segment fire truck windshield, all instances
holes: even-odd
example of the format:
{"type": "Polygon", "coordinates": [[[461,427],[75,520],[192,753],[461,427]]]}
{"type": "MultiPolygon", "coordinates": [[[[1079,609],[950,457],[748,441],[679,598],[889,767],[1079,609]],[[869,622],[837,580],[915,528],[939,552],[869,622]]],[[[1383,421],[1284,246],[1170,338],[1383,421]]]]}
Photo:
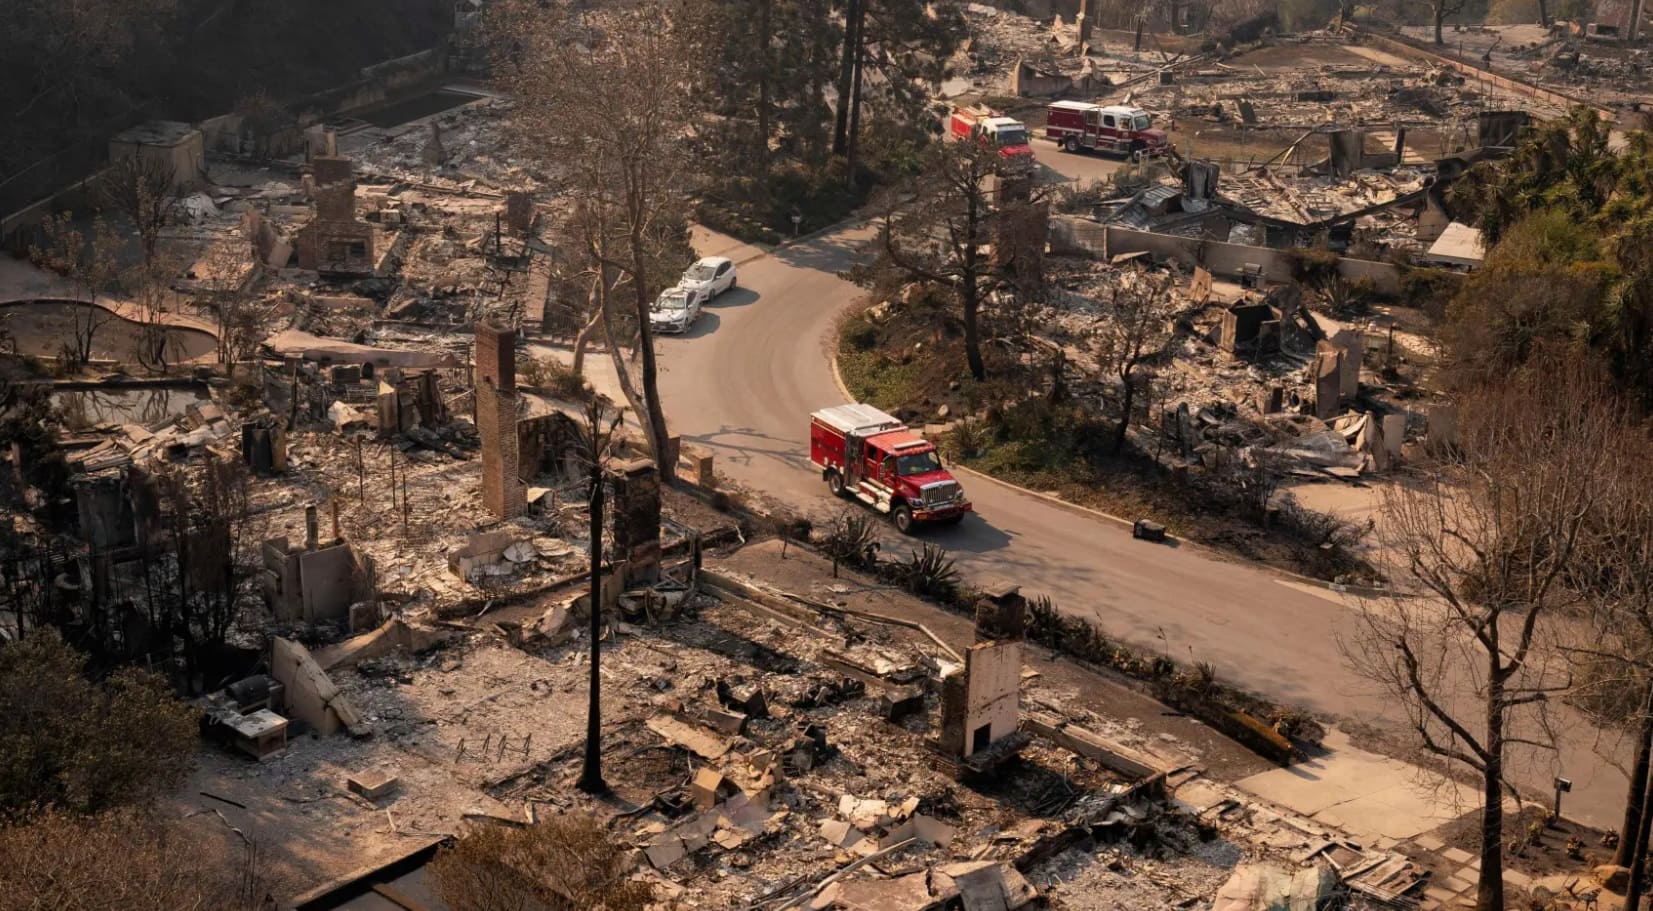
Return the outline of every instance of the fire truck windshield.
{"type": "Polygon", "coordinates": [[[896,461],[898,475],[903,476],[919,475],[939,470],[942,466],[934,449],[917,453],[897,456],[896,461]]]}
{"type": "Polygon", "coordinates": [[[1151,118],[1145,114],[1138,114],[1133,119],[1132,123],[1134,130],[1148,130],[1151,126],[1151,118]]]}
{"type": "Polygon", "coordinates": [[[1026,129],[1022,127],[1000,128],[996,134],[998,147],[1002,148],[1023,145],[1027,145],[1029,141],[1026,129]]]}

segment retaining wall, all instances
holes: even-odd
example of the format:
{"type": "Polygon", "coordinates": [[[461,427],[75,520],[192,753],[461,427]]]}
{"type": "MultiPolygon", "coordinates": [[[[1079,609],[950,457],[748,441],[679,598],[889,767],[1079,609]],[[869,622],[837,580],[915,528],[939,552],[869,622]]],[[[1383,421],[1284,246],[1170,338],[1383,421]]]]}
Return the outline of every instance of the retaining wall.
{"type": "MultiPolygon", "coordinates": [[[[1249,264],[1260,267],[1264,278],[1270,282],[1287,283],[1293,281],[1293,261],[1288,251],[1178,236],[1104,225],[1071,216],[1056,216],[1051,219],[1051,252],[1060,255],[1089,255],[1101,259],[1146,251],[1157,263],[1173,259],[1185,265],[1200,265],[1215,275],[1237,279],[1249,264]]],[[[1402,292],[1402,269],[1394,264],[1339,257],[1337,270],[1348,280],[1370,282],[1377,294],[1398,298],[1402,292]]]]}

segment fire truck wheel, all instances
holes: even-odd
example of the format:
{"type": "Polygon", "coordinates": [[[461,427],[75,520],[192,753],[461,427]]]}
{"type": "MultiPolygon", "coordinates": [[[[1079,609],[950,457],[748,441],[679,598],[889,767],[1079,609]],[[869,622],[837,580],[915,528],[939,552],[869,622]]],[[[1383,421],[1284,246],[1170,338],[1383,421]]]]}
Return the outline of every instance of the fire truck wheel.
{"type": "Polygon", "coordinates": [[[1077,153],[1079,146],[1076,137],[1069,136],[1064,138],[1062,146],[1063,150],[1069,153],[1077,153]]]}
{"type": "Polygon", "coordinates": [[[903,534],[913,534],[916,526],[910,507],[904,504],[896,507],[892,512],[892,521],[897,530],[903,534]]]}
{"type": "Polygon", "coordinates": [[[828,472],[826,480],[829,490],[834,496],[842,497],[845,493],[845,486],[841,475],[837,471],[833,470],[828,472]]]}

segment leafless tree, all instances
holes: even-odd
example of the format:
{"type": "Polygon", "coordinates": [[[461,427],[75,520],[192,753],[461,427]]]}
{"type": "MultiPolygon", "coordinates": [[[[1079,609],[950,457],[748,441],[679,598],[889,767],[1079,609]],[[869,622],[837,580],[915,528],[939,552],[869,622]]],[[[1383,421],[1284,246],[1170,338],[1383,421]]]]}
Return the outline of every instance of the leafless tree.
{"type": "Polygon", "coordinates": [[[571,370],[576,376],[583,376],[585,354],[591,339],[595,333],[602,331],[604,310],[598,305],[598,289],[595,276],[591,276],[585,313],[590,314],[584,320],[572,343],[573,348],[571,370]]]}
{"type": "Polygon", "coordinates": [[[1139,379],[1137,371],[1143,361],[1161,352],[1174,333],[1175,300],[1172,293],[1173,277],[1168,273],[1153,273],[1132,269],[1110,290],[1106,308],[1094,326],[1093,341],[1099,361],[1108,372],[1120,381],[1122,394],[1121,415],[1112,445],[1114,453],[1120,452],[1125,444],[1139,379]]]}
{"type": "Polygon", "coordinates": [[[145,261],[153,260],[156,256],[160,233],[172,219],[178,202],[175,190],[176,170],[171,164],[159,158],[133,153],[116,158],[101,179],[100,192],[104,205],[118,212],[131,221],[138,236],[145,261]]]}
{"type": "Polygon", "coordinates": [[[925,165],[913,180],[885,192],[880,201],[879,252],[890,265],[914,279],[947,287],[955,292],[961,309],[967,366],[972,377],[982,381],[988,375],[982,355],[980,309],[991,293],[1005,284],[1005,276],[990,251],[1004,184],[994,185],[1000,159],[994,147],[972,142],[935,143],[926,153],[925,165]]]}
{"type": "Polygon", "coordinates": [[[71,338],[64,346],[65,361],[72,369],[90,362],[97,332],[114,318],[109,311],[94,304],[96,296],[108,290],[118,275],[118,266],[115,255],[119,241],[105,219],[93,218],[89,236],[74,224],[72,214],[64,212],[44,220],[42,227],[46,243],[32,248],[32,256],[40,265],[64,276],[71,284],[77,296],[87,302],[85,306],[69,308],[71,323],[71,338]]]}
{"type": "Polygon", "coordinates": [[[626,848],[610,836],[600,821],[585,815],[565,813],[526,828],[487,826],[473,829],[437,855],[430,867],[437,894],[454,911],[643,911],[653,897],[652,885],[627,877],[626,848]]]}
{"type": "Polygon", "coordinates": [[[182,644],[191,688],[204,657],[224,644],[239,615],[241,590],[251,575],[250,557],[252,516],[249,469],[238,458],[207,455],[197,470],[167,465],[151,477],[161,519],[160,560],[173,565],[156,567],[162,575],[150,589],[153,613],[160,620],[161,626],[182,644]]]}
{"type": "Polygon", "coordinates": [[[1433,30],[1433,42],[1437,45],[1444,45],[1443,24],[1446,18],[1461,13],[1466,6],[1467,0],[1429,0],[1431,11],[1433,30]]]}
{"type": "Polygon", "coordinates": [[[197,279],[207,295],[207,302],[217,327],[217,354],[219,363],[229,370],[253,357],[266,335],[277,308],[275,301],[260,296],[256,290],[258,272],[256,250],[251,237],[228,237],[214,242],[197,264],[197,279]]]}
{"type": "Polygon", "coordinates": [[[139,365],[158,374],[164,372],[180,356],[178,335],[172,331],[172,316],[176,310],[173,282],[182,270],[181,262],[167,250],[158,250],[125,271],[122,278],[122,284],[135,308],[134,316],[137,327],[134,347],[139,365]]]}
{"type": "Polygon", "coordinates": [[[1570,581],[1591,516],[1607,491],[1602,479],[1621,439],[1623,414],[1598,379],[1576,366],[1525,369],[1496,387],[1479,390],[1462,401],[1462,455],[1440,468],[1429,485],[1385,491],[1380,531],[1391,560],[1390,579],[1416,587],[1418,597],[1396,597],[1364,604],[1357,633],[1341,643],[1352,664],[1406,709],[1411,728],[1425,751],[1473,771],[1481,780],[1483,804],[1477,909],[1493,911],[1504,909],[1502,870],[1503,796],[1509,787],[1506,769],[1511,746],[1551,749],[1546,702],[1569,686],[1571,678],[1539,619],[1578,602],[1570,581]]]}
{"type": "MultiPolygon", "coordinates": [[[[694,45],[683,11],[673,0],[644,0],[634,5],[593,9],[575,0],[507,0],[495,8],[497,71],[518,100],[516,122],[543,152],[547,169],[564,182],[586,272],[596,286],[593,297],[609,331],[611,349],[621,338],[620,315],[628,316],[623,334],[635,339],[639,394],[625,390],[641,419],[662,480],[676,474],[659,389],[655,347],[648,316],[656,293],[672,283],[691,255],[687,242],[688,186],[694,159],[691,152],[699,99],[685,88],[694,81],[694,45]]],[[[615,354],[624,382],[630,383],[630,367],[615,354]]]]}
{"type": "Polygon", "coordinates": [[[272,98],[267,91],[261,89],[237,100],[232,111],[241,117],[240,134],[251,148],[243,147],[243,151],[262,161],[270,160],[273,140],[282,131],[295,129],[297,120],[292,113],[272,98]]]}

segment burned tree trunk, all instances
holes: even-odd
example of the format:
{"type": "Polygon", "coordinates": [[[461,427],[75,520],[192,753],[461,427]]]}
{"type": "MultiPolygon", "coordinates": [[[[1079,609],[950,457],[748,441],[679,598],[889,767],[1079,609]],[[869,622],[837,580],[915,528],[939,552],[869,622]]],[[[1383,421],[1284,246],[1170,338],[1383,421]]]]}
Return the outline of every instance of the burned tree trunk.
{"type": "Polygon", "coordinates": [[[599,276],[594,279],[594,283],[588,297],[588,305],[592,312],[591,316],[579,331],[574,339],[571,372],[577,376],[583,376],[584,359],[591,335],[599,326],[603,318],[598,287],[602,280],[599,276]]]}
{"type": "Polygon", "coordinates": [[[1615,865],[1629,867],[1636,862],[1637,835],[1641,830],[1641,822],[1647,795],[1647,788],[1650,766],[1653,766],[1653,680],[1646,685],[1646,694],[1642,702],[1642,714],[1638,724],[1637,752],[1631,773],[1619,843],[1612,860],[1615,865]]]}
{"type": "MultiPolygon", "coordinates": [[[[652,454],[662,482],[669,483],[676,477],[675,453],[670,451],[668,431],[659,389],[657,362],[650,313],[651,299],[645,284],[643,271],[640,267],[632,276],[634,295],[634,314],[638,324],[642,393],[645,410],[643,417],[646,423],[652,454]]],[[[633,227],[632,261],[640,266],[649,261],[637,228],[633,227]]],[[[642,220],[633,220],[633,226],[640,225],[642,220]]]]}
{"type": "Polygon", "coordinates": [[[973,270],[967,269],[962,277],[962,312],[967,365],[971,375],[977,382],[986,378],[985,364],[981,352],[979,321],[979,287],[977,277],[973,270]]]}
{"type": "Polygon", "coordinates": [[[859,134],[861,114],[862,88],[865,63],[865,0],[861,2],[857,15],[855,50],[853,62],[849,107],[850,111],[845,155],[846,161],[846,181],[852,185],[855,183],[856,156],[859,134]]]}
{"type": "Polygon", "coordinates": [[[1641,900],[1646,888],[1646,860],[1649,838],[1653,833],[1653,807],[1649,806],[1646,800],[1646,783],[1644,782],[1644,799],[1640,809],[1639,825],[1633,834],[1628,832],[1621,836],[1621,843],[1628,841],[1633,844],[1629,857],[1630,875],[1623,907],[1640,909],[1641,900]]]}
{"type": "Polygon", "coordinates": [[[1134,363],[1122,373],[1123,384],[1121,413],[1112,445],[1112,452],[1117,455],[1122,451],[1127,440],[1128,429],[1134,405],[1135,384],[1133,375],[1134,363]]]}
{"type": "MultiPolygon", "coordinates": [[[[1477,886],[1476,911],[1501,911],[1505,908],[1502,852],[1503,798],[1504,724],[1509,710],[1504,691],[1502,658],[1494,651],[1490,663],[1490,684],[1486,708],[1487,731],[1484,774],[1482,779],[1484,804],[1481,823],[1480,854],[1480,870],[1477,886]]],[[[1496,641],[1496,624],[1490,628],[1496,641]]]]}
{"type": "Polygon", "coordinates": [[[866,0],[849,0],[845,13],[845,32],[837,84],[837,104],[833,144],[832,148],[835,155],[847,155],[848,149],[850,106],[856,63],[859,58],[861,38],[860,30],[864,12],[863,7],[866,0]]]}
{"type": "Polygon", "coordinates": [[[773,77],[772,52],[772,9],[774,0],[760,0],[758,29],[760,44],[759,76],[757,114],[757,142],[758,160],[767,168],[769,160],[769,141],[771,129],[771,113],[772,95],[771,84],[773,77]]]}

